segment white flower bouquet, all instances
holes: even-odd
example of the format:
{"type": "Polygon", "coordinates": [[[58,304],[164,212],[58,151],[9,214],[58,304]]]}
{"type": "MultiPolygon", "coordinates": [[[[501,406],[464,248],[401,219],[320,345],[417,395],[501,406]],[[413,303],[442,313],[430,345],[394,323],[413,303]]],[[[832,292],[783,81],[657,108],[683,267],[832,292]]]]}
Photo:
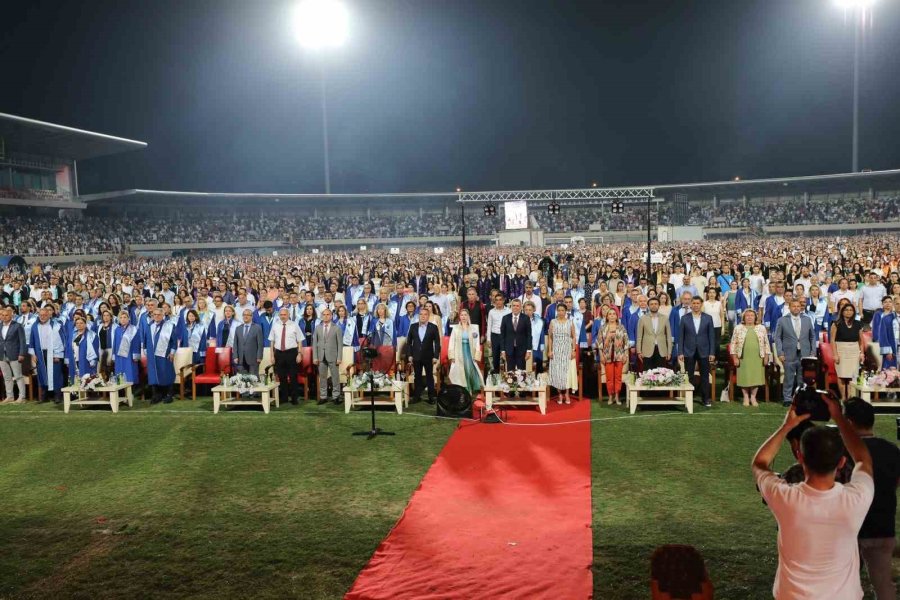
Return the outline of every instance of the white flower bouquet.
{"type": "Polygon", "coordinates": [[[493,384],[498,387],[504,393],[517,393],[534,387],[536,380],[534,373],[523,371],[525,370],[515,370],[511,371],[507,371],[501,374],[497,373],[493,374],[493,384]]]}
{"type": "Polygon", "coordinates": [[[686,374],[682,372],[676,372],[667,368],[656,368],[641,373],[635,380],[636,384],[646,387],[677,386],[683,385],[688,379],[686,374]]]}
{"type": "MultiPolygon", "coordinates": [[[[380,391],[393,388],[393,381],[389,375],[378,371],[371,372],[372,379],[373,391],[380,391]]],[[[348,387],[354,391],[360,390],[369,391],[369,373],[361,373],[354,376],[350,381],[348,387]]]]}
{"type": "Polygon", "coordinates": [[[239,394],[248,394],[252,392],[255,387],[259,384],[259,379],[256,375],[246,374],[238,374],[231,377],[227,380],[227,385],[237,389],[239,394]]]}

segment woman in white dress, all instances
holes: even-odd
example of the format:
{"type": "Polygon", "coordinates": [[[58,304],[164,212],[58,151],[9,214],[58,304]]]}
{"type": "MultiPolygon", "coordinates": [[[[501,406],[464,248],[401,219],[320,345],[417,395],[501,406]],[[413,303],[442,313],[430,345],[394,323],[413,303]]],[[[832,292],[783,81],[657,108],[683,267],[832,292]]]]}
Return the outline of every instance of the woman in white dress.
{"type": "Polygon", "coordinates": [[[459,315],[459,323],[452,328],[448,349],[448,356],[450,364],[449,377],[451,384],[465,387],[473,398],[483,389],[483,376],[478,366],[478,362],[481,358],[481,345],[478,327],[470,324],[470,315],[466,309],[461,309],[459,315]]]}
{"type": "Polygon", "coordinates": [[[572,362],[577,351],[576,345],[577,339],[572,321],[567,318],[567,308],[564,303],[556,307],[556,318],[551,321],[548,328],[548,335],[549,385],[557,389],[561,395],[557,398],[557,404],[571,404],[569,388],[577,389],[577,381],[573,384],[570,370],[572,362]]]}

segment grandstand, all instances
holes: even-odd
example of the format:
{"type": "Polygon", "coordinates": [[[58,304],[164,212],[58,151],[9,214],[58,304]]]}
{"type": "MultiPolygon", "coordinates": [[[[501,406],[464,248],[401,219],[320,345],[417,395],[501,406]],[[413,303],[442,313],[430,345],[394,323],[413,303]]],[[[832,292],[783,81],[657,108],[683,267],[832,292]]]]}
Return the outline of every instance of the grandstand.
{"type": "MultiPolygon", "coordinates": [[[[375,194],[270,194],[168,191],[133,189],[83,195],[78,192],[77,161],[145,148],[146,143],[0,113],[0,216],[3,220],[2,254],[21,254],[31,261],[68,262],[98,260],[125,253],[152,254],[191,250],[268,251],[283,249],[344,249],[455,245],[461,243],[462,225],[458,192],[375,194]],[[60,220],[58,209],[69,209],[60,220]]],[[[850,234],[900,230],[900,170],[769,179],[647,186],[655,195],[650,206],[651,236],[660,241],[766,235],[850,234]]],[[[547,243],[636,241],[646,239],[648,205],[641,199],[627,200],[622,214],[613,214],[597,188],[562,194],[578,200],[560,199],[560,214],[548,215],[545,200],[530,201],[530,225],[547,243]]],[[[466,242],[475,245],[503,243],[503,202],[498,202],[498,214],[487,217],[478,203],[467,205],[466,242]]],[[[475,194],[483,198],[504,197],[520,191],[475,194]]]]}

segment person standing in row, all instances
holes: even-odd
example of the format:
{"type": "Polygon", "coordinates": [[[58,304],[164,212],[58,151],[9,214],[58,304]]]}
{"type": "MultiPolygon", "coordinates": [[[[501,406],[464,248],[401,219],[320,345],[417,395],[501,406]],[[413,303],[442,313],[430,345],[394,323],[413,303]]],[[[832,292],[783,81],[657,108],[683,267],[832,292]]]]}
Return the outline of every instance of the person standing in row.
{"type": "Polygon", "coordinates": [[[9,403],[14,402],[20,404],[25,402],[25,380],[22,369],[27,356],[27,344],[24,329],[21,324],[13,320],[13,310],[10,306],[0,309],[0,366],[5,386],[6,394],[3,403],[9,403]],[[18,390],[18,398],[13,395],[14,383],[18,390]]]}
{"type": "Polygon", "coordinates": [[[329,375],[332,381],[332,391],[331,400],[336,404],[340,402],[341,394],[341,387],[339,370],[343,351],[343,334],[338,326],[332,322],[332,311],[326,307],[321,314],[321,322],[316,328],[313,335],[313,363],[318,367],[318,385],[319,399],[317,404],[325,404],[328,399],[327,389],[329,375]]]}
{"type": "Polygon", "coordinates": [[[681,318],[678,338],[681,343],[679,350],[679,362],[683,367],[689,378],[693,377],[695,367],[699,366],[701,396],[703,405],[707,407],[711,407],[710,388],[710,366],[715,364],[714,328],[712,318],[702,311],[703,301],[700,296],[694,296],[690,303],[691,312],[681,318]]]}
{"type": "Polygon", "coordinates": [[[795,389],[802,384],[801,369],[801,358],[815,355],[816,345],[814,327],[810,318],[802,313],[803,303],[799,300],[792,300],[789,305],[790,313],[778,319],[773,339],[778,356],[784,368],[783,395],[783,406],[791,406],[795,389]]]}
{"type": "Polygon", "coordinates": [[[638,358],[642,363],[644,371],[661,367],[669,362],[672,350],[672,335],[668,319],[659,312],[660,302],[656,297],[648,300],[649,313],[640,318],[637,327],[637,348],[638,358]]]}
{"type": "Polygon", "coordinates": [[[232,345],[234,353],[234,362],[237,372],[244,374],[258,375],[264,347],[262,327],[253,321],[254,311],[248,307],[242,310],[243,322],[232,337],[232,345]]]}
{"type": "MultiPolygon", "coordinates": [[[[606,312],[604,325],[600,329],[595,343],[601,367],[605,369],[606,382],[608,397],[608,404],[620,404],[619,395],[621,391],[623,371],[629,360],[629,342],[626,328],[619,321],[617,312],[611,308],[606,312]]],[[[652,314],[646,314],[641,320],[650,318],[652,314]]],[[[662,317],[657,317],[663,321],[662,317]]]]}
{"type": "Polygon", "coordinates": [[[298,380],[298,366],[302,360],[299,352],[304,336],[296,322],[290,319],[290,310],[284,307],[279,310],[278,319],[274,321],[269,337],[270,345],[275,373],[280,383],[279,390],[280,402],[288,398],[293,405],[298,404],[299,389],[298,380]]]}
{"type": "MultiPolygon", "coordinates": [[[[570,390],[573,386],[570,371],[571,365],[577,350],[574,326],[567,316],[567,309],[566,304],[557,304],[555,318],[550,321],[548,332],[549,384],[552,387],[557,389],[559,393],[557,404],[571,404],[570,390]]],[[[577,390],[577,382],[574,386],[577,390]]]]}
{"type": "Polygon", "coordinates": [[[743,406],[758,406],[757,399],[757,392],[760,386],[765,385],[765,365],[769,359],[768,342],[765,326],[757,323],[757,313],[753,310],[746,310],[741,313],[742,322],[735,327],[730,346],[737,372],[736,383],[737,387],[741,388],[743,396],[743,406]]]}
{"type": "Polygon", "coordinates": [[[857,314],[856,308],[852,302],[843,302],[838,311],[838,317],[831,327],[831,342],[837,376],[843,382],[839,387],[841,398],[846,400],[848,382],[856,378],[859,372],[859,368],[864,358],[865,344],[862,337],[862,326],[860,321],[856,318],[857,314]]]}
{"type": "Polygon", "coordinates": [[[424,388],[427,387],[428,393],[428,402],[433,405],[436,395],[434,380],[434,366],[439,362],[441,351],[441,336],[436,325],[430,322],[430,311],[426,308],[422,308],[419,313],[419,321],[410,326],[407,344],[409,360],[413,367],[414,375],[414,385],[413,400],[418,401],[424,388]]]}

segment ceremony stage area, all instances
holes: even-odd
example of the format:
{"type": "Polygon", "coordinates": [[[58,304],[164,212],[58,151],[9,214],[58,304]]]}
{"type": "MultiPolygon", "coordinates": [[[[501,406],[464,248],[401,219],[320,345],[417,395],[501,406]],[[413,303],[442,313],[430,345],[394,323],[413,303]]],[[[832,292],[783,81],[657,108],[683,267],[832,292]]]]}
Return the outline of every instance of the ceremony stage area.
{"type": "MultiPolygon", "coordinates": [[[[626,409],[590,403],[591,424],[550,426],[472,425],[417,415],[434,411],[426,404],[411,405],[404,415],[380,411],[378,423],[398,436],[367,441],[350,435],[369,424],[365,411],[344,415],[342,406],[284,405],[266,415],[258,408],[233,408],[213,415],[211,397],[152,407],[140,400],[112,415],[110,408],[74,408],[66,415],[60,405],[0,405],[0,436],[4,448],[0,492],[6,503],[0,521],[0,598],[174,598],[335,599],[379,581],[414,586],[426,579],[443,588],[432,597],[455,597],[442,586],[458,583],[533,598],[565,598],[557,589],[605,600],[649,597],[649,555],[664,543],[693,544],[703,555],[719,598],[769,598],[776,559],[775,523],[755,492],[749,468],[750,455],[784,417],[778,404],[749,409],[724,403],[688,416],[683,410],[646,409],[629,416],[626,409]],[[413,526],[434,526],[418,545],[407,537],[413,526]],[[417,581],[408,567],[430,563],[434,566],[417,581]],[[401,560],[389,553],[396,542],[412,551],[401,560]],[[429,555],[436,540],[447,544],[446,551],[429,555]],[[374,570],[379,563],[396,565],[396,573],[374,570]],[[530,586],[531,594],[515,594],[517,584],[530,586]],[[476,544],[473,535],[497,535],[476,544]],[[571,543],[551,548],[564,535],[571,543]]],[[[510,420],[550,422],[570,413],[587,416],[587,402],[562,411],[554,402],[543,420],[534,408],[509,410],[510,420]]],[[[891,440],[895,433],[894,416],[880,415],[875,433],[891,440]]],[[[774,465],[781,470],[789,464],[784,451],[774,465]]]]}

